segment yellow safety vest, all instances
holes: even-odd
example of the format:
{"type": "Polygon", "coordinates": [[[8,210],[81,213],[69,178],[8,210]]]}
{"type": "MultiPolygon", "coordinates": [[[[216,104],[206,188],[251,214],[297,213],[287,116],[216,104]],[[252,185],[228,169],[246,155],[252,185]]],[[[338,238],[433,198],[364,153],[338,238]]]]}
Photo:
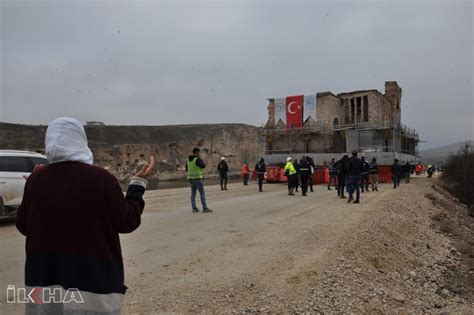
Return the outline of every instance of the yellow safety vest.
{"type": "Polygon", "coordinates": [[[188,180],[193,180],[202,179],[204,178],[203,174],[203,170],[196,164],[198,157],[196,157],[191,161],[187,160],[187,170],[188,168],[187,176],[188,180]]]}
{"type": "Polygon", "coordinates": [[[295,175],[297,173],[296,169],[293,164],[294,163],[288,162],[287,163],[285,166],[284,171],[289,170],[289,175],[292,176],[290,175],[295,175]]]}

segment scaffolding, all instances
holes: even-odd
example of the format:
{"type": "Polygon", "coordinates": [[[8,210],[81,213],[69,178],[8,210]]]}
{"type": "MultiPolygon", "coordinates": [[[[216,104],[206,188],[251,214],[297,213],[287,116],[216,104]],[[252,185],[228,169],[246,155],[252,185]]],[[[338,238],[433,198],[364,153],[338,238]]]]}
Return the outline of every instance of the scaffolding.
{"type": "Polygon", "coordinates": [[[265,151],[266,155],[293,153],[345,153],[354,150],[369,152],[395,152],[418,156],[417,147],[419,140],[418,133],[402,124],[395,125],[389,121],[382,122],[359,122],[341,125],[317,124],[311,126],[284,128],[264,128],[264,134],[267,144],[265,151]],[[286,140],[286,147],[277,149],[273,148],[272,143],[276,137],[282,137],[286,140]],[[335,146],[324,146],[323,141],[324,136],[332,139],[333,143],[342,137],[344,144],[335,146]],[[305,146],[304,150],[295,148],[295,142],[299,139],[305,141],[305,146]],[[320,142],[317,148],[312,148],[309,144],[311,140],[319,139],[320,142]]]}

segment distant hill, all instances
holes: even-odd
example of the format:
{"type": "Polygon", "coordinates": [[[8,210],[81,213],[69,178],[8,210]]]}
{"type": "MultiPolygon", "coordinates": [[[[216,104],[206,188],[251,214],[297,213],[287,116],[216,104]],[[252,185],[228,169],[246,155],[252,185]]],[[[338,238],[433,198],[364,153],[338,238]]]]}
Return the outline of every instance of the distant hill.
{"type": "MultiPolygon", "coordinates": [[[[100,147],[129,144],[155,144],[172,143],[180,141],[188,141],[192,143],[196,143],[203,139],[211,139],[219,135],[224,131],[228,132],[230,137],[236,140],[241,139],[241,135],[238,131],[246,130],[253,132],[259,132],[260,128],[250,125],[235,123],[229,124],[200,124],[149,126],[138,126],[128,125],[124,126],[116,125],[86,125],[85,129],[90,147],[100,147]]],[[[0,122],[0,149],[5,149],[36,150],[44,147],[44,139],[47,126],[43,125],[26,125],[6,123],[0,122]]]]}
{"type": "MultiPolygon", "coordinates": [[[[169,125],[165,126],[122,126],[93,124],[85,127],[89,145],[94,155],[94,163],[105,168],[116,176],[121,184],[125,185],[130,182],[130,178],[147,157],[153,155],[157,162],[156,171],[149,180],[150,187],[157,187],[159,181],[184,181],[186,177],[185,173],[186,161],[193,147],[199,147],[207,165],[206,174],[209,178],[216,178],[216,168],[222,157],[225,156],[233,174],[240,174],[240,167],[245,163],[257,161],[263,154],[264,143],[263,130],[259,127],[242,124],[169,125]]],[[[0,123],[0,149],[14,149],[44,152],[44,140],[47,126],[24,125],[4,123],[0,123]]]]}
{"type": "MultiPolygon", "coordinates": [[[[459,142],[448,145],[430,149],[422,150],[421,149],[420,154],[422,161],[427,162],[437,163],[445,161],[450,155],[458,152],[464,142],[459,142]]],[[[474,141],[467,141],[470,146],[474,146],[474,141]]]]}

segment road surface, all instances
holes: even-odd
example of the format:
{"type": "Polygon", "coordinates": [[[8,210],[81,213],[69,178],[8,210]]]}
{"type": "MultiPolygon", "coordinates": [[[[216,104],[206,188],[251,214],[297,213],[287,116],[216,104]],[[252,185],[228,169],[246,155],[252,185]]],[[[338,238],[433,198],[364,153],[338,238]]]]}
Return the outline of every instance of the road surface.
{"type": "MultiPolygon", "coordinates": [[[[231,184],[228,191],[221,191],[218,186],[206,187],[209,206],[214,210],[214,214],[191,213],[188,188],[148,191],[145,196],[146,206],[142,219],[142,224],[138,230],[121,238],[125,263],[127,292],[124,309],[128,313],[171,311],[186,312],[205,311],[231,311],[252,300],[283,297],[287,299],[297,299],[306,282],[317,276],[334,257],[335,245],[351,237],[352,231],[365,221],[377,207],[379,202],[398,192],[393,190],[390,185],[382,185],[378,193],[371,192],[362,195],[362,205],[348,204],[343,200],[337,198],[334,190],[330,191],[324,186],[317,186],[316,191],[307,197],[287,195],[286,186],[279,184],[267,184],[264,192],[258,192],[254,182],[247,186],[231,184]]],[[[9,284],[22,285],[24,258],[24,238],[18,233],[13,225],[3,225],[0,231],[1,264],[0,275],[3,287],[9,284]]],[[[6,289],[2,292],[0,299],[4,311],[18,311],[21,306],[5,304],[6,289]]]]}

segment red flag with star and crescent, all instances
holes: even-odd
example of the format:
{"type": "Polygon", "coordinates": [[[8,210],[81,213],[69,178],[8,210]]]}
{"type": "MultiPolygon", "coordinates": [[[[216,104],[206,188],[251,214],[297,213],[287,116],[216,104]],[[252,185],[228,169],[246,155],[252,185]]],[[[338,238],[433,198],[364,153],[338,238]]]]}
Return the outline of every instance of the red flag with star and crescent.
{"type": "Polygon", "coordinates": [[[298,96],[288,96],[286,99],[286,112],[287,124],[287,128],[298,127],[302,127],[303,117],[303,102],[304,98],[303,94],[298,96]]]}

